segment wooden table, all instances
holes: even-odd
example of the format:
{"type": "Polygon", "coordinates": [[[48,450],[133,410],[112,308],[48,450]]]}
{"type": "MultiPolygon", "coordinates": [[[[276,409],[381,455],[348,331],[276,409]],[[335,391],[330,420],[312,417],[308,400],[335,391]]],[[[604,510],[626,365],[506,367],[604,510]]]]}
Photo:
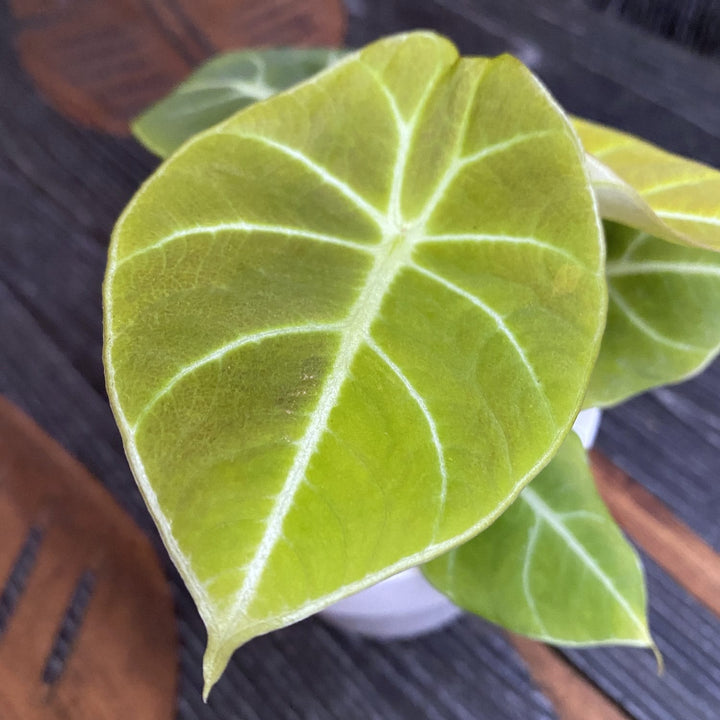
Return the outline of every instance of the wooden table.
{"type": "MultiPolygon", "coordinates": [[[[206,707],[200,697],[203,628],[190,599],[165,559],[175,592],[183,652],[177,717],[234,720],[368,719],[407,720],[577,718],[581,720],[715,720],[720,717],[720,632],[719,605],[720,486],[720,363],[692,382],[646,395],[606,414],[598,442],[600,450],[647,488],[649,495],[632,486],[633,503],[616,509],[640,540],[648,574],[651,625],[666,662],[666,674],[657,678],[651,654],[638,650],[547,651],[526,642],[517,648],[506,635],[476,618],[465,618],[446,630],[414,641],[381,644],[343,635],[312,619],[251,642],[237,653],[206,707]],[[660,500],[673,514],[671,523],[652,524],[660,500]],[[693,572],[693,557],[703,563],[693,572]]],[[[14,22],[4,5],[0,20],[0,392],[18,403],[100,479],[161,547],[130,475],[105,395],[101,358],[101,283],[109,234],[116,216],[156,162],[132,141],[79,127],[47,106],[20,65],[13,49],[14,22]]],[[[590,10],[579,0],[405,0],[349,0],[348,44],[357,45],[387,33],[415,27],[432,27],[451,36],[465,52],[488,55],[508,50],[530,64],[569,111],[637,132],[666,147],[720,167],[720,65],[590,10]]]]}

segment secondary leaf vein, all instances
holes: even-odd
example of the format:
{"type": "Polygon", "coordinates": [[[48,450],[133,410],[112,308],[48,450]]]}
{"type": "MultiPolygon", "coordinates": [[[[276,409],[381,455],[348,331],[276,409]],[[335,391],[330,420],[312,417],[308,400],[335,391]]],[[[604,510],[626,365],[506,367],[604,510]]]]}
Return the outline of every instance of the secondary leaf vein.
{"type": "Polygon", "coordinates": [[[611,283],[608,287],[609,297],[615,303],[631,324],[654,341],[681,351],[695,353],[702,352],[706,352],[705,348],[699,346],[678,341],[666,336],[647,323],[631,306],[611,283]]]}
{"type": "Polygon", "coordinates": [[[716,226],[720,226],[720,218],[709,216],[704,216],[691,213],[662,210],[656,210],[656,214],[662,218],[671,219],[685,220],[702,224],[707,224],[716,226]]]}
{"type": "Polygon", "coordinates": [[[205,355],[197,360],[181,368],[150,400],[139,413],[136,421],[132,428],[132,433],[136,434],[141,423],[156,404],[182,380],[204,366],[221,359],[229,353],[243,346],[258,343],[265,340],[290,335],[329,332],[338,332],[341,326],[337,324],[331,324],[317,325],[310,324],[302,326],[289,327],[267,330],[247,335],[243,335],[205,355]]]}
{"type": "Polygon", "coordinates": [[[468,233],[452,234],[426,235],[417,244],[452,242],[502,243],[533,246],[538,248],[561,256],[575,264],[585,267],[576,257],[567,251],[533,237],[512,236],[497,234],[468,233]]]}
{"type": "Polygon", "coordinates": [[[545,391],[536,373],[525,352],[515,335],[498,313],[477,297],[439,275],[416,263],[411,263],[410,268],[423,275],[429,279],[442,285],[449,290],[461,296],[480,309],[493,320],[500,331],[512,345],[527,371],[545,406],[551,418],[553,414],[545,391]]]}
{"type": "Polygon", "coordinates": [[[630,262],[615,261],[606,263],[606,273],[608,277],[630,276],[644,274],[656,274],[667,273],[685,275],[695,275],[720,277],[720,267],[712,265],[704,265],[696,263],[686,262],[646,261],[630,262]]]}
{"type": "Polygon", "coordinates": [[[116,262],[116,269],[135,258],[163,247],[168,244],[180,239],[206,233],[211,234],[234,231],[238,232],[271,234],[320,242],[344,247],[366,253],[374,253],[373,246],[366,245],[327,234],[299,228],[236,221],[234,222],[195,226],[175,231],[165,236],[150,245],[132,252],[116,262]]]}
{"type": "Polygon", "coordinates": [[[388,232],[388,224],[384,215],[348,184],[302,152],[285,144],[261,135],[240,133],[225,129],[224,133],[242,139],[252,140],[270,147],[287,156],[297,161],[323,180],[327,184],[335,188],[358,209],[371,218],[383,231],[388,232]]]}
{"type": "Polygon", "coordinates": [[[444,453],[435,422],[424,399],[412,384],[399,367],[377,344],[372,338],[368,336],[367,344],[370,348],[393,372],[401,382],[408,393],[419,407],[428,425],[437,457],[441,480],[441,487],[439,497],[438,519],[436,525],[439,524],[446,503],[448,478],[444,453]]]}
{"type": "Polygon", "coordinates": [[[538,611],[536,603],[530,587],[530,571],[540,531],[541,521],[539,516],[535,514],[535,520],[529,532],[523,561],[522,574],[522,581],[523,593],[529,608],[536,622],[541,633],[546,636],[550,634],[538,611]]]}

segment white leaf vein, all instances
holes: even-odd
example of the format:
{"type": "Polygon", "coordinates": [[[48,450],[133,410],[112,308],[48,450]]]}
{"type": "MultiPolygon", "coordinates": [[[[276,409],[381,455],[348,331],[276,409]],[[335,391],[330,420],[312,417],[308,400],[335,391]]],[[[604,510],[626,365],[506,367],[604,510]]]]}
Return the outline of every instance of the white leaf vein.
{"type": "Polygon", "coordinates": [[[626,317],[633,326],[656,342],[683,352],[689,352],[693,353],[704,352],[708,350],[700,346],[682,342],[669,337],[661,333],[645,321],[631,306],[617,288],[616,289],[611,283],[608,287],[609,298],[616,304],[618,308],[626,317]]]}
{"type": "Polygon", "coordinates": [[[226,355],[244,346],[259,343],[265,340],[291,335],[332,332],[338,332],[341,328],[340,323],[315,325],[309,324],[300,326],[277,328],[243,335],[206,354],[197,360],[179,369],[173,376],[148,402],[139,413],[136,421],[132,428],[132,433],[136,434],[142,422],[157,403],[165,396],[182,380],[204,366],[222,359],[226,355]]]}
{"type": "Polygon", "coordinates": [[[716,217],[699,215],[697,214],[684,212],[664,210],[655,210],[656,214],[662,218],[684,220],[702,224],[707,224],[715,226],[720,226],[720,218],[716,217]]]}
{"type": "Polygon", "coordinates": [[[410,268],[431,280],[442,285],[449,290],[464,298],[480,309],[494,321],[497,327],[510,343],[517,353],[551,418],[553,417],[551,406],[544,388],[518,339],[499,314],[479,298],[441,276],[416,263],[411,263],[410,268]]]}
{"type": "MultiPolygon", "coordinates": [[[[283,524],[293,505],[294,499],[305,478],[311,461],[327,428],[331,412],[335,408],[343,385],[349,374],[358,350],[368,340],[370,328],[394,279],[402,267],[408,263],[414,242],[406,236],[398,248],[392,241],[396,234],[396,227],[378,210],[370,206],[372,216],[378,218],[378,224],[383,230],[383,241],[375,256],[375,262],[345,321],[340,346],[306,430],[300,442],[288,475],[268,517],[266,529],[248,566],[247,572],[228,615],[228,623],[233,624],[239,616],[247,613],[259,586],[272,553],[282,534],[283,524]]],[[[400,143],[395,162],[401,170],[394,170],[391,197],[401,193],[397,185],[402,184],[408,155],[407,145],[400,143]]],[[[408,132],[413,134],[417,113],[408,132]]],[[[356,194],[353,189],[346,188],[352,197],[356,194]]],[[[314,163],[301,154],[304,162],[314,163]]],[[[317,172],[322,175],[326,171],[321,168],[317,172]]],[[[341,182],[331,175],[333,182],[341,182]]]]}
{"type": "MultiPolygon", "coordinates": [[[[619,260],[614,262],[623,262],[629,260],[636,251],[652,237],[646,232],[639,231],[633,239],[627,246],[619,260]]],[[[607,262],[612,266],[613,261],[609,260],[607,262]]]]}
{"type": "Polygon", "coordinates": [[[397,99],[375,69],[363,60],[359,58],[358,65],[368,72],[386,99],[396,124],[397,129],[400,135],[407,128],[407,124],[397,103],[397,99]]]}
{"type": "Polygon", "coordinates": [[[541,518],[535,513],[534,522],[529,532],[523,561],[522,574],[522,585],[524,597],[541,633],[547,636],[550,634],[538,610],[530,585],[530,572],[536,548],[541,526],[541,518]]]}
{"type": "Polygon", "coordinates": [[[717,177],[716,173],[709,173],[699,176],[670,180],[664,183],[648,187],[640,192],[642,196],[647,197],[664,191],[681,187],[688,187],[704,183],[717,177]]]}
{"type": "Polygon", "coordinates": [[[327,184],[335,188],[353,205],[374,221],[380,229],[387,232],[388,228],[387,218],[347,183],[342,180],[304,153],[292,147],[268,137],[262,135],[243,133],[230,130],[226,128],[222,133],[237,138],[251,140],[275,149],[282,154],[295,160],[305,167],[327,184]]]}
{"type": "Polygon", "coordinates": [[[344,247],[366,253],[374,253],[373,246],[355,242],[330,235],[300,228],[237,221],[235,222],[193,226],[172,232],[151,244],[135,251],[121,258],[115,265],[116,269],[133,259],[161,248],[177,240],[201,234],[214,234],[224,232],[234,232],[273,234],[286,237],[310,240],[344,247]]]}
{"type": "Polygon", "coordinates": [[[504,152],[522,143],[554,134],[556,131],[535,131],[516,135],[506,140],[487,146],[481,150],[468,156],[457,158],[450,166],[436,187],[426,206],[424,211],[417,222],[423,227],[428,221],[437,207],[444,197],[447,190],[463,169],[473,164],[481,161],[495,154],[504,152]]]}
{"type": "Polygon", "coordinates": [[[530,236],[515,236],[499,234],[469,233],[425,235],[418,241],[418,245],[433,243],[456,242],[461,243],[465,242],[476,243],[502,243],[532,246],[561,256],[574,264],[585,267],[578,258],[567,251],[551,244],[530,236]]]}
{"type": "Polygon", "coordinates": [[[715,277],[720,277],[720,266],[706,265],[690,262],[646,261],[609,261],[606,266],[606,273],[608,277],[631,276],[645,274],[660,274],[664,273],[686,275],[695,275],[715,277]]]}
{"type": "MultiPolygon", "coordinates": [[[[266,99],[278,91],[259,79],[247,81],[232,79],[209,81],[197,80],[180,87],[176,91],[176,95],[185,95],[199,93],[206,91],[230,91],[239,96],[246,96],[258,100],[266,99]]],[[[199,111],[196,103],[187,108],[184,114],[189,114],[199,111]]],[[[217,105],[217,100],[202,105],[200,109],[217,105]]]]}
{"type": "Polygon", "coordinates": [[[598,150],[594,150],[592,154],[597,158],[602,158],[607,156],[618,151],[626,148],[635,145],[635,141],[632,140],[628,141],[624,141],[619,143],[608,145],[598,150]]]}
{"type": "Polygon", "coordinates": [[[423,397],[415,388],[401,369],[383,350],[372,338],[368,337],[366,342],[369,348],[390,368],[400,381],[408,393],[420,409],[428,425],[437,458],[441,481],[441,486],[438,498],[438,519],[436,526],[438,525],[444,511],[447,495],[448,476],[444,452],[435,421],[423,397]]]}

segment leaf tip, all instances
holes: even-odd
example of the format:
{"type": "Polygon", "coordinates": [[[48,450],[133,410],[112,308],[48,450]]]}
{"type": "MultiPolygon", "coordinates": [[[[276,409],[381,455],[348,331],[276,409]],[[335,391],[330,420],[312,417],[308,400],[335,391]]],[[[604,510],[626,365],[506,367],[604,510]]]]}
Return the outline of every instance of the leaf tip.
{"type": "Polygon", "coordinates": [[[209,684],[206,679],[203,686],[202,697],[204,703],[207,704],[209,696],[209,694],[213,686],[209,684]]]}
{"type": "Polygon", "coordinates": [[[229,645],[223,638],[218,636],[213,630],[209,629],[207,645],[203,659],[203,678],[204,682],[202,696],[205,703],[207,702],[211,691],[223,673],[228,664],[233,649],[228,650],[229,645]]]}
{"type": "Polygon", "coordinates": [[[654,640],[651,637],[649,646],[652,651],[656,661],[657,667],[657,673],[658,677],[663,677],[665,670],[665,665],[664,658],[660,650],[654,640]]]}

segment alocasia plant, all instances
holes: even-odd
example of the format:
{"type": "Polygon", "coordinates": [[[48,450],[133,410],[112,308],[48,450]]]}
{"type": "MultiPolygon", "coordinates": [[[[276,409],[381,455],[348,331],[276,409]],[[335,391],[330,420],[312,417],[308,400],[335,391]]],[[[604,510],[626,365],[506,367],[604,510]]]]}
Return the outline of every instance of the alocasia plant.
{"type": "Polygon", "coordinates": [[[718,248],[718,206],[683,199],[683,177],[717,184],[718,174],[601,127],[569,119],[529,71],[513,58],[460,58],[450,42],[432,33],[412,33],[376,42],[297,86],[289,86],[335,59],[326,50],[237,53],[215,60],[134,124],[137,135],[163,156],[178,148],[132,200],[114,231],[105,285],[106,367],[109,393],[134,474],[165,541],[209,629],[204,675],[209,689],[238,645],[410,566],[425,563],[428,578],[462,605],[512,629],[553,642],[652,644],[645,613],[645,588],[639,560],[601,505],[577,440],[565,438],[581,405],[608,405],[649,387],[679,379],[705,366],[720,344],[720,326],[713,312],[720,265],[708,248],[718,248]],[[619,138],[647,168],[632,172],[617,149],[610,170],[584,151],[601,154],[619,138]],[[606,217],[638,228],[599,223],[597,198],[606,217]],[[695,328],[678,321],[689,313],[698,320],[695,328]],[[670,294],[678,304],[675,314],[665,312],[670,294]]]}

